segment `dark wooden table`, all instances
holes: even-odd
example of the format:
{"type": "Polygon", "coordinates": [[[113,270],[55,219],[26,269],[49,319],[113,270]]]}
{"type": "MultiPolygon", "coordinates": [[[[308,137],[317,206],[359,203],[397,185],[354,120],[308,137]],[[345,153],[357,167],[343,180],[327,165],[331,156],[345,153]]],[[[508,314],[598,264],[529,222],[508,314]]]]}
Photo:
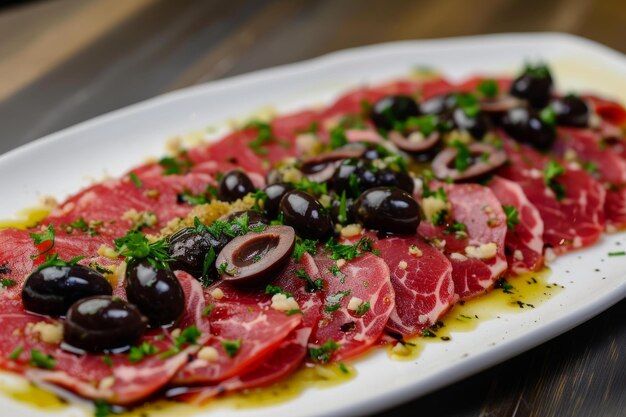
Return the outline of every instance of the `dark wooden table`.
{"type": "MultiPolygon", "coordinates": [[[[365,0],[213,1],[105,0],[95,1],[63,0],[55,1],[35,1],[0,8],[0,153],[62,128],[170,90],[267,67],[293,62],[344,48],[387,41],[517,31],[563,31],[586,36],[626,53],[626,7],[623,0],[559,0],[494,0],[471,2],[465,0],[387,1],[365,0]]],[[[470,378],[379,415],[383,416],[532,416],[626,416],[626,301],[622,301],[591,321],[539,347],[470,378]]]]}

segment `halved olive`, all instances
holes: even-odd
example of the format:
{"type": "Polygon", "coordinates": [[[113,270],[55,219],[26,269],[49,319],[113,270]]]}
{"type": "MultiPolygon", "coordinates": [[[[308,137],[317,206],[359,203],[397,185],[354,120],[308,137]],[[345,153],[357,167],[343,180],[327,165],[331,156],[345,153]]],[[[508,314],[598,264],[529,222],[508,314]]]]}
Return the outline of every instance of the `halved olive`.
{"type": "Polygon", "coordinates": [[[522,107],[508,110],[502,119],[502,125],[505,131],[514,139],[523,143],[527,143],[540,150],[549,150],[556,138],[556,132],[554,127],[545,123],[535,111],[522,107]]]}
{"type": "Polygon", "coordinates": [[[291,226],[270,226],[262,232],[257,233],[253,232],[233,239],[219,254],[216,262],[220,269],[222,279],[230,281],[248,282],[268,280],[276,276],[289,260],[295,245],[295,231],[291,226]]]}
{"type": "Polygon", "coordinates": [[[232,170],[223,175],[219,183],[218,192],[218,198],[223,201],[232,202],[244,197],[249,193],[254,192],[255,188],[251,180],[246,174],[239,170],[232,170]]]}
{"type": "MultiPolygon", "coordinates": [[[[209,233],[200,233],[194,228],[190,227],[182,229],[171,236],[168,240],[168,253],[171,259],[170,266],[172,270],[181,270],[186,272],[197,278],[201,277],[203,273],[205,260],[207,255],[212,248],[216,255],[231,240],[226,234],[222,234],[219,239],[215,239],[215,237],[209,233]]],[[[218,277],[213,273],[214,268],[209,264],[209,279],[218,277]]]]}
{"type": "Polygon", "coordinates": [[[539,65],[535,66],[528,66],[520,76],[513,81],[510,90],[511,95],[527,100],[532,107],[539,109],[546,106],[550,98],[553,82],[549,69],[544,65],[539,65]]]}
{"type": "Polygon", "coordinates": [[[81,265],[73,266],[50,266],[33,272],[26,280],[22,292],[22,298],[25,309],[34,313],[51,316],[64,316],[74,302],[87,297],[99,295],[112,295],[112,286],[101,274],[96,271],[81,265]]]}
{"type": "Polygon", "coordinates": [[[267,215],[270,219],[275,219],[278,215],[280,202],[283,196],[288,192],[294,189],[290,184],[281,182],[269,185],[264,190],[267,197],[264,202],[264,210],[267,215]]]}
{"type": "Polygon", "coordinates": [[[329,180],[333,175],[335,170],[342,160],[361,157],[365,151],[365,149],[361,147],[350,147],[352,148],[339,149],[314,157],[308,159],[302,162],[301,171],[308,179],[318,182],[324,182],[329,180]]]}
{"type": "Polygon", "coordinates": [[[579,127],[584,127],[588,126],[590,114],[590,109],[586,102],[578,96],[570,96],[554,99],[550,104],[556,115],[556,120],[557,124],[579,127]]]}
{"type": "Polygon", "coordinates": [[[441,134],[438,132],[434,132],[425,137],[421,132],[417,131],[411,133],[405,136],[399,132],[393,131],[388,133],[388,138],[399,148],[407,152],[414,153],[423,153],[428,151],[438,145],[441,139],[441,134]]]}
{"type": "Polygon", "coordinates": [[[449,179],[456,181],[461,181],[478,178],[492,173],[506,162],[506,154],[502,149],[498,149],[492,145],[484,143],[473,143],[467,146],[469,153],[469,160],[463,162],[468,165],[464,170],[457,169],[456,159],[459,153],[459,149],[452,147],[445,149],[437,155],[433,161],[432,168],[433,172],[437,178],[444,180],[449,179]]]}
{"type": "Polygon", "coordinates": [[[393,128],[395,122],[402,122],[406,120],[410,117],[419,115],[419,109],[417,104],[414,99],[409,96],[403,95],[396,95],[382,98],[373,105],[370,115],[370,118],[377,128],[388,130],[393,128]]]}
{"type": "Polygon", "coordinates": [[[305,239],[320,240],[325,240],[332,236],[333,230],[332,220],[326,210],[319,201],[305,192],[298,190],[293,190],[286,194],[282,199],[280,205],[280,210],[284,217],[284,224],[293,227],[299,236],[305,239]]]}
{"type": "Polygon", "coordinates": [[[124,285],[129,302],[133,303],[149,319],[151,327],[171,326],[179,320],[185,310],[185,296],[181,285],[172,270],[157,269],[146,260],[130,262],[127,267],[124,285]]]}
{"type": "Polygon", "coordinates": [[[365,191],[355,204],[354,209],[355,216],[362,225],[369,229],[376,230],[387,233],[402,234],[415,234],[420,221],[420,210],[419,205],[415,199],[409,194],[402,190],[383,187],[378,187],[365,191]]]}
{"type": "Polygon", "coordinates": [[[91,352],[100,352],[109,351],[120,352],[128,349],[139,340],[146,330],[148,321],[135,306],[117,297],[105,296],[96,296],[83,299],[73,304],[68,311],[66,319],[63,324],[63,339],[70,349],[91,352]]]}

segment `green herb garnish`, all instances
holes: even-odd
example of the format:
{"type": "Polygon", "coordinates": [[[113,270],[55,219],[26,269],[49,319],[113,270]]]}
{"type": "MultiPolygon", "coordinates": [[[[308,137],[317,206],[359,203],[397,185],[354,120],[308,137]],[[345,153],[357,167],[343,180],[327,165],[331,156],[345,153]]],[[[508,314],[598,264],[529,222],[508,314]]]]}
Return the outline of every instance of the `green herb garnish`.
{"type": "Polygon", "coordinates": [[[140,361],[146,357],[154,355],[160,351],[156,347],[148,342],[144,341],[141,345],[131,347],[128,358],[130,362],[135,363],[140,361]]]}
{"type": "Polygon", "coordinates": [[[143,187],[143,183],[142,182],[139,178],[136,173],[132,172],[128,174],[130,179],[136,187],[136,188],[140,189],[143,187]]]}
{"type": "Polygon", "coordinates": [[[309,275],[303,268],[300,268],[295,271],[296,277],[306,280],[305,291],[310,292],[322,291],[324,288],[324,281],[320,278],[313,280],[309,275]]]}
{"type": "Polygon", "coordinates": [[[514,231],[516,225],[520,224],[519,213],[517,208],[511,205],[502,205],[503,209],[506,215],[507,228],[511,231],[514,231]]]}
{"type": "Polygon", "coordinates": [[[561,200],[565,197],[566,193],[564,186],[555,179],[564,173],[565,173],[565,168],[555,161],[549,161],[544,170],[544,184],[551,188],[555,195],[557,200],[561,200]]]}
{"type": "Polygon", "coordinates": [[[239,340],[224,340],[222,343],[224,349],[228,355],[228,356],[232,358],[237,355],[241,347],[242,342],[241,339],[237,339],[239,340]]]}
{"type": "Polygon", "coordinates": [[[296,242],[292,257],[298,265],[301,261],[301,259],[305,252],[314,255],[317,253],[317,246],[318,242],[313,240],[305,239],[298,239],[296,242]]]}
{"type": "Polygon", "coordinates": [[[47,355],[36,349],[31,349],[31,358],[29,363],[33,366],[44,369],[54,369],[56,365],[56,360],[53,356],[47,355]]]}
{"type": "Polygon", "coordinates": [[[327,363],[331,358],[334,352],[340,348],[340,345],[330,338],[329,340],[319,347],[315,348],[309,348],[309,355],[311,359],[315,362],[320,363],[327,363]]]}
{"type": "Polygon", "coordinates": [[[171,260],[168,253],[168,248],[167,241],[163,239],[150,243],[146,236],[142,233],[136,230],[130,230],[125,236],[114,241],[115,248],[119,254],[125,257],[129,263],[132,259],[145,259],[154,267],[160,269],[169,269],[168,262],[171,260]]]}
{"type": "Polygon", "coordinates": [[[499,87],[496,81],[492,79],[485,79],[480,82],[477,87],[477,91],[487,98],[494,98],[498,95],[499,91],[499,87]]]}

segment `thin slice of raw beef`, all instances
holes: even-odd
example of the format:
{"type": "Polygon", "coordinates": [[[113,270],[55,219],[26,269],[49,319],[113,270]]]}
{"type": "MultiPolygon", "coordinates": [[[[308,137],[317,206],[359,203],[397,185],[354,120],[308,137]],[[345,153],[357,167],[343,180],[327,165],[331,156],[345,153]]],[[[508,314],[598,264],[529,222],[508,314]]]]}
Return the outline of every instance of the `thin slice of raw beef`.
{"type": "MultiPolygon", "coordinates": [[[[59,325],[59,320],[34,315],[12,308],[8,310],[4,303],[0,308],[0,325],[6,332],[0,342],[0,366],[6,369],[24,372],[25,376],[34,382],[53,384],[91,399],[101,399],[113,404],[129,405],[143,400],[167,384],[176,373],[187,361],[188,355],[199,348],[196,345],[184,346],[181,351],[165,358],[159,355],[175,347],[168,331],[159,329],[150,331],[139,341],[151,344],[159,352],[134,362],[130,362],[128,354],[110,354],[106,360],[103,354],[78,355],[62,350],[58,342],[45,342],[41,340],[37,328],[42,326],[42,322],[48,325],[59,325]],[[44,356],[49,355],[54,358],[53,369],[38,368],[30,363],[31,356],[33,351],[38,351],[44,356]],[[10,355],[20,347],[22,352],[15,356],[10,355]]],[[[203,334],[198,339],[199,343],[208,337],[207,320],[200,315],[204,308],[204,299],[201,285],[188,274],[178,274],[186,299],[186,311],[180,325],[195,325],[203,334]]]]}
{"type": "Polygon", "coordinates": [[[215,186],[216,182],[212,176],[202,173],[191,173],[184,175],[168,175],[164,176],[153,172],[149,172],[145,174],[137,174],[140,183],[135,184],[128,175],[118,179],[110,179],[87,188],[73,196],[50,213],[44,224],[68,225],[82,218],[88,223],[93,222],[103,222],[96,229],[102,233],[117,237],[123,236],[130,229],[136,226],[137,216],[126,214],[131,209],[136,211],[139,215],[153,213],[155,218],[147,217],[148,222],[142,230],[148,233],[154,232],[165,226],[171,219],[186,216],[192,209],[191,205],[179,202],[179,194],[183,193],[200,194],[206,193],[208,185],[215,186]]]}
{"type": "Polygon", "coordinates": [[[0,291],[0,300],[8,298],[21,299],[21,293],[23,284],[28,275],[49,256],[57,254],[60,259],[68,261],[77,256],[86,256],[79,263],[85,265],[95,262],[104,268],[118,263],[118,261],[96,255],[100,246],[105,243],[111,243],[111,239],[105,235],[98,235],[92,236],[84,232],[75,230],[69,235],[66,230],[56,230],[54,247],[50,248],[52,242],[46,241],[36,246],[29,233],[42,233],[42,228],[28,230],[5,229],[0,231],[0,266],[4,267],[0,271],[0,278],[12,280],[15,284],[7,287],[0,291]],[[38,256],[42,251],[47,253],[38,256]]]}
{"type": "Polygon", "coordinates": [[[331,259],[326,251],[320,250],[314,258],[324,282],[325,300],[324,314],[313,334],[310,341],[313,346],[319,348],[325,346],[334,345],[330,352],[332,361],[339,361],[353,357],[365,351],[379,339],[395,307],[395,298],[390,279],[390,272],[385,262],[377,256],[367,253],[344,264],[337,265],[337,261],[331,259]]]}
{"type": "Polygon", "coordinates": [[[594,108],[594,111],[604,120],[618,127],[623,127],[626,123],[626,110],[622,105],[617,102],[592,95],[586,95],[582,97],[591,102],[594,108]]]}
{"type": "Polygon", "coordinates": [[[488,183],[488,187],[492,190],[504,208],[514,208],[516,215],[511,219],[507,219],[507,231],[505,243],[505,249],[509,270],[516,274],[539,270],[543,264],[543,238],[544,226],[543,221],[538,210],[528,199],[519,185],[511,181],[495,175],[492,180],[488,183]]]}
{"type": "Polygon", "coordinates": [[[174,389],[168,392],[168,396],[177,398],[193,404],[201,404],[217,396],[230,392],[267,386],[275,382],[282,380],[294,372],[302,363],[306,355],[308,340],[311,333],[311,328],[300,328],[293,331],[270,356],[262,361],[259,366],[248,372],[233,377],[214,385],[180,390],[174,389]]]}
{"type": "Polygon", "coordinates": [[[553,149],[556,154],[569,160],[577,162],[602,184],[606,190],[605,213],[607,228],[618,229],[626,227],[626,160],[616,154],[612,148],[607,146],[602,137],[596,132],[590,129],[566,128],[558,128],[558,138],[553,149]]]}
{"type": "Polygon", "coordinates": [[[591,245],[598,240],[605,226],[604,205],[606,192],[602,186],[582,169],[569,165],[543,154],[528,146],[520,144],[509,139],[505,139],[504,143],[510,163],[499,170],[499,175],[515,182],[521,186],[528,199],[538,210],[544,222],[544,245],[557,255],[575,249],[591,245]],[[544,176],[544,170],[550,161],[557,161],[566,171],[553,179],[565,195],[560,200],[552,188],[547,185],[544,176]]]}
{"type": "Polygon", "coordinates": [[[506,271],[507,263],[505,255],[506,217],[498,200],[489,188],[476,184],[446,184],[432,182],[428,185],[432,191],[440,187],[445,191],[450,211],[446,224],[434,225],[431,218],[422,220],[418,229],[420,234],[442,249],[450,260],[453,268],[452,273],[455,289],[455,301],[470,298],[483,293],[493,286],[496,280],[506,271]]]}
{"type": "Polygon", "coordinates": [[[376,234],[370,232],[366,235],[375,241],[375,247],[379,252],[379,256],[388,265],[391,275],[391,282],[394,290],[396,304],[386,325],[386,331],[406,337],[418,334],[426,328],[431,327],[451,307],[454,300],[454,283],[452,279],[452,266],[449,260],[439,251],[418,236],[390,236],[376,240],[376,234]]]}

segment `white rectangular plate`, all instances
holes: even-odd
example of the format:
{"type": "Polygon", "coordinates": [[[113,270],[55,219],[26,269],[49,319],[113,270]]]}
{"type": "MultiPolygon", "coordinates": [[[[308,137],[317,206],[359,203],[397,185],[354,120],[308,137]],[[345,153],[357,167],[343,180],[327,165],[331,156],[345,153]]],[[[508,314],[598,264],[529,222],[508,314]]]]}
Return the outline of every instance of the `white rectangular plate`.
{"type": "MultiPolygon", "coordinates": [[[[22,208],[34,205],[39,195],[52,195],[61,199],[105,174],[118,175],[150,156],[161,155],[166,138],[174,135],[203,129],[234,117],[241,118],[271,104],[281,113],[327,102],[348,88],[405,75],[414,67],[427,66],[441,70],[447,77],[458,78],[477,73],[510,72],[520,67],[525,60],[545,60],[553,67],[560,90],[593,91],[626,101],[626,56],[585,39],[560,34],[514,34],[437,40],[401,42],[343,51],[305,62],[254,73],[174,92],[94,119],[43,138],[0,157],[0,191],[5,197],[0,208],[0,218],[11,217],[22,208]]],[[[557,259],[551,266],[553,271],[550,280],[567,287],[535,309],[519,314],[502,314],[500,319],[484,322],[474,331],[455,335],[453,342],[429,344],[415,361],[394,363],[383,350],[355,363],[359,375],[348,383],[326,390],[310,389],[296,399],[271,407],[245,410],[215,409],[199,412],[198,416],[274,417],[278,415],[293,415],[313,417],[368,414],[417,397],[516,355],[564,332],[606,309],[626,296],[626,257],[607,257],[607,253],[626,243],[624,234],[604,235],[598,245],[557,259]]],[[[73,407],[55,414],[43,413],[0,396],[1,413],[17,417],[84,415],[82,409],[73,407]]]]}

